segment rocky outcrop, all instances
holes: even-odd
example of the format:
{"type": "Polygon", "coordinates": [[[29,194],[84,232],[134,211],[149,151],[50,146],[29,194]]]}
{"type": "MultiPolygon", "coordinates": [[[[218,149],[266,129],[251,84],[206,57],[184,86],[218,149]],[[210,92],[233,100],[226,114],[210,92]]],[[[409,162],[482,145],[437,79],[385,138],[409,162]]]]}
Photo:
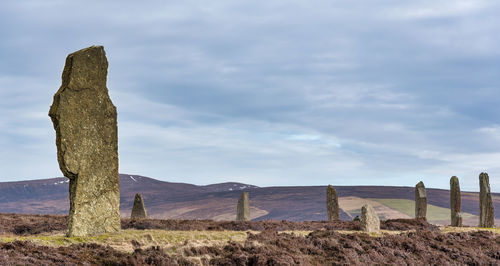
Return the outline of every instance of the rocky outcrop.
{"type": "Polygon", "coordinates": [[[418,219],[426,219],[427,205],[427,196],[425,187],[422,181],[421,181],[416,185],[415,190],[415,218],[418,219]]]}
{"type": "Polygon", "coordinates": [[[461,195],[459,181],[457,177],[453,176],[450,180],[450,199],[451,221],[451,226],[460,227],[462,226],[461,203],[461,195]]]}
{"type": "Polygon", "coordinates": [[[479,227],[488,228],[494,227],[494,208],[491,194],[490,190],[489,177],[487,173],[481,173],[479,177],[480,185],[479,213],[479,227]]]}
{"type": "Polygon", "coordinates": [[[328,221],[333,221],[338,220],[340,219],[339,210],[338,196],[336,190],[330,185],[329,184],[326,190],[326,205],[327,209],[328,221]]]}
{"type": "Polygon", "coordinates": [[[141,194],[136,194],[134,200],[133,206],[131,214],[131,219],[143,219],[147,218],[147,214],[144,202],[141,194]]]}
{"type": "Polygon", "coordinates": [[[238,199],[237,211],[237,215],[236,220],[239,221],[249,221],[250,219],[249,200],[249,192],[242,192],[242,193],[239,200],[238,199]]]}
{"type": "Polygon", "coordinates": [[[118,169],[117,111],[108,94],[106,83],[108,63],[103,46],[93,46],[73,53],[67,56],[62,76],[62,85],[54,96],[54,100],[49,112],[56,134],[57,155],[60,168],[64,175],[70,180],[69,188],[70,206],[67,236],[86,236],[109,232],[115,232],[120,230],[120,222],[119,203],[120,197],[118,169]]]}
{"type": "Polygon", "coordinates": [[[380,221],[378,216],[373,208],[370,204],[366,204],[362,207],[361,212],[361,230],[368,233],[373,232],[379,232],[380,230],[380,221]]]}

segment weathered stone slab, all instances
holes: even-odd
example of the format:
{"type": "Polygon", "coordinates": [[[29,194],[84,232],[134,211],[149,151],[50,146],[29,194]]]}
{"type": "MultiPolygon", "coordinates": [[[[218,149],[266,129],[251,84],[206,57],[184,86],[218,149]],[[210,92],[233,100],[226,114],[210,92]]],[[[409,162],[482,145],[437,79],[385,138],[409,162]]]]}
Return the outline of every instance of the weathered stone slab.
{"type": "Polygon", "coordinates": [[[459,181],[457,177],[456,176],[452,176],[450,180],[450,199],[451,221],[451,226],[461,227],[462,225],[461,204],[461,195],[459,181]]]}
{"type": "Polygon", "coordinates": [[[136,194],[134,200],[134,202],[131,214],[131,219],[143,219],[147,218],[147,214],[144,202],[141,194],[136,194]]]}
{"type": "Polygon", "coordinates": [[[380,230],[380,221],[378,216],[373,208],[370,204],[366,204],[362,207],[361,212],[361,230],[368,233],[373,232],[379,232],[380,230]]]}
{"type": "Polygon", "coordinates": [[[237,212],[237,216],[236,220],[239,221],[249,221],[250,219],[249,199],[249,192],[242,192],[242,193],[239,200],[238,199],[237,212]]]}
{"type": "Polygon", "coordinates": [[[67,56],[62,76],[62,85],[54,96],[54,100],[49,112],[56,132],[56,141],[58,160],[61,171],[70,181],[69,188],[70,206],[67,236],[84,236],[116,231],[120,230],[120,218],[119,207],[120,193],[119,188],[118,165],[117,111],[110,99],[106,85],[107,70],[108,64],[103,46],[93,46],[73,53],[67,56]]]}
{"type": "Polygon", "coordinates": [[[427,205],[427,199],[426,190],[424,185],[422,181],[421,181],[416,185],[415,190],[415,218],[418,219],[426,219],[427,205]]]}
{"type": "Polygon", "coordinates": [[[494,208],[491,194],[490,190],[489,177],[487,173],[481,173],[479,177],[480,185],[480,190],[479,209],[480,213],[479,218],[479,227],[488,228],[494,227],[494,208]]]}
{"type": "Polygon", "coordinates": [[[328,221],[340,220],[339,211],[338,196],[336,190],[330,185],[328,185],[326,192],[326,201],[327,209],[328,221]]]}

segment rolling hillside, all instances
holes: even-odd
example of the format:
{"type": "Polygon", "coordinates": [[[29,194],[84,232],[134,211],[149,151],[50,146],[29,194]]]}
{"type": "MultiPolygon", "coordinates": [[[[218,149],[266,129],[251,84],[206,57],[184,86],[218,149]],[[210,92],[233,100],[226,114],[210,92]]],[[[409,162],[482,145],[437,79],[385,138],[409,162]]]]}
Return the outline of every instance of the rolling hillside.
{"type": "MultiPolygon", "coordinates": [[[[165,182],[142,176],[121,174],[121,212],[123,217],[129,217],[135,193],[142,193],[149,215],[154,218],[197,219],[231,220],[235,218],[235,207],[241,191],[250,191],[251,219],[262,220],[268,219],[298,221],[326,219],[325,200],[325,187],[321,186],[261,187],[239,183],[226,183],[198,186],[190,184],[165,182]]],[[[67,214],[69,206],[68,192],[68,180],[64,178],[54,178],[50,179],[0,183],[0,212],[9,213],[57,214],[67,214]]],[[[337,190],[341,209],[341,219],[351,219],[359,214],[361,206],[367,202],[372,204],[382,219],[399,218],[409,218],[413,216],[414,208],[413,198],[414,192],[412,187],[366,186],[338,186],[337,190]]],[[[431,222],[443,224],[449,223],[449,191],[440,189],[427,189],[428,197],[428,218],[431,222]]],[[[477,225],[478,193],[465,192],[461,194],[465,224],[477,225]]],[[[500,194],[494,194],[497,224],[500,225],[500,194]]]]}

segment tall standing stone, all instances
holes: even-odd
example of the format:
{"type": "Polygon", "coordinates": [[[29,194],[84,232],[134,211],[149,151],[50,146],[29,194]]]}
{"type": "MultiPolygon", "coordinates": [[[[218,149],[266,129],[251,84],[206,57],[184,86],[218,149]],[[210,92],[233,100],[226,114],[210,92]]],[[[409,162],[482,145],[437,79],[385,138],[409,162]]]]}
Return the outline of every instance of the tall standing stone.
{"type": "Polygon", "coordinates": [[[242,192],[242,193],[239,200],[238,199],[237,212],[237,216],[236,220],[239,221],[249,221],[250,219],[249,200],[249,192],[242,192]]]}
{"type": "Polygon", "coordinates": [[[362,231],[370,233],[371,232],[376,232],[380,231],[380,221],[378,216],[373,208],[370,204],[366,204],[362,207],[361,212],[361,220],[360,222],[362,231]]]}
{"type": "Polygon", "coordinates": [[[494,208],[491,195],[489,181],[489,177],[487,173],[481,173],[479,177],[480,185],[479,214],[479,227],[488,228],[494,227],[494,208]]]}
{"type": "Polygon", "coordinates": [[[141,194],[136,194],[134,200],[133,206],[131,214],[131,219],[143,219],[147,218],[147,214],[144,202],[141,194]]]}
{"type": "Polygon", "coordinates": [[[328,185],[326,192],[326,205],[327,207],[328,221],[340,220],[339,211],[338,196],[336,190],[330,185],[328,185]]]}
{"type": "Polygon", "coordinates": [[[80,236],[95,235],[101,233],[120,231],[120,218],[119,207],[120,199],[118,167],[117,111],[109,97],[106,82],[108,63],[103,46],[91,46],[68,55],[62,75],[62,85],[54,96],[54,100],[49,112],[56,134],[56,143],[59,166],[65,177],[69,178],[69,188],[70,206],[67,236],[80,236]]]}
{"type": "Polygon", "coordinates": [[[461,195],[459,181],[457,177],[456,176],[452,176],[450,180],[450,198],[451,220],[451,226],[460,227],[462,226],[461,203],[461,195]]]}
{"type": "Polygon", "coordinates": [[[415,190],[415,218],[418,219],[426,219],[427,205],[427,199],[426,190],[424,185],[422,181],[421,181],[416,185],[415,190]]]}

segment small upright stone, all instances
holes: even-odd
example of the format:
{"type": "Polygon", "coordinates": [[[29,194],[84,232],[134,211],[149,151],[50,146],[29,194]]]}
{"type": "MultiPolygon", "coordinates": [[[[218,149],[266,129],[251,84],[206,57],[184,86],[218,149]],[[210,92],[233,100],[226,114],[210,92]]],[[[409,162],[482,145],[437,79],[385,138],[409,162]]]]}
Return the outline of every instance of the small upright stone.
{"type": "Polygon", "coordinates": [[[378,216],[373,208],[370,204],[366,204],[362,207],[361,212],[361,230],[368,233],[373,232],[379,232],[380,230],[380,221],[378,216]]]}
{"type": "Polygon", "coordinates": [[[421,181],[416,185],[415,190],[415,218],[418,219],[426,219],[427,203],[427,199],[426,190],[424,185],[422,181],[421,181]]]}
{"type": "Polygon", "coordinates": [[[120,196],[118,166],[117,111],[108,94],[106,83],[108,63],[103,46],[93,46],[73,53],[67,56],[62,76],[62,85],[54,96],[53,103],[49,112],[56,134],[57,155],[60,169],[69,180],[69,189],[70,207],[68,221],[68,236],[85,236],[120,231],[120,214],[119,210],[120,196]]]}
{"type": "Polygon", "coordinates": [[[239,221],[249,221],[250,219],[249,200],[249,192],[242,192],[242,193],[239,200],[238,199],[237,212],[237,216],[236,220],[239,221]]]}
{"type": "Polygon", "coordinates": [[[338,196],[336,190],[330,185],[328,185],[326,192],[326,205],[327,207],[328,221],[340,220],[339,211],[338,196]]]}
{"type": "Polygon", "coordinates": [[[451,226],[460,227],[462,226],[461,203],[461,195],[459,181],[457,177],[456,176],[452,176],[450,180],[450,198],[451,220],[451,226]]]}
{"type": "Polygon", "coordinates": [[[147,218],[147,214],[144,202],[141,194],[136,194],[134,200],[134,202],[131,214],[131,219],[143,219],[147,218]]]}
{"type": "Polygon", "coordinates": [[[481,173],[479,177],[480,183],[480,188],[479,211],[479,227],[488,228],[494,227],[494,208],[493,204],[490,190],[489,177],[487,173],[481,173]]]}

